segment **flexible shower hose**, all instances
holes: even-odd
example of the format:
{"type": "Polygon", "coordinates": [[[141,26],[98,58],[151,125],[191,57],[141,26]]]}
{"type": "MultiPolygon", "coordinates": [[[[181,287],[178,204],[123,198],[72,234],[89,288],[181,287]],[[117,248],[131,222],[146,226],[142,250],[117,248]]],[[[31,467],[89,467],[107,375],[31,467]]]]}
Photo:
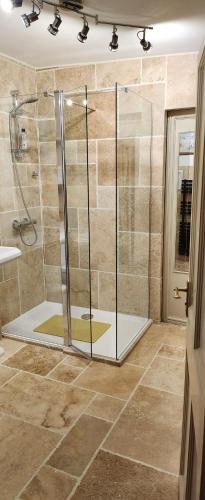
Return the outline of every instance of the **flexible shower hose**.
{"type": "Polygon", "coordinates": [[[19,189],[21,196],[24,208],[26,212],[29,221],[32,227],[34,234],[34,238],[32,242],[30,243],[26,241],[23,235],[21,228],[19,228],[20,237],[23,244],[27,246],[33,246],[36,242],[38,237],[37,232],[37,231],[31,217],[26,203],[24,195],[18,170],[18,167],[16,161],[15,154],[13,146],[12,131],[12,112],[10,112],[9,115],[9,131],[10,143],[12,159],[12,163],[15,175],[19,189]]]}

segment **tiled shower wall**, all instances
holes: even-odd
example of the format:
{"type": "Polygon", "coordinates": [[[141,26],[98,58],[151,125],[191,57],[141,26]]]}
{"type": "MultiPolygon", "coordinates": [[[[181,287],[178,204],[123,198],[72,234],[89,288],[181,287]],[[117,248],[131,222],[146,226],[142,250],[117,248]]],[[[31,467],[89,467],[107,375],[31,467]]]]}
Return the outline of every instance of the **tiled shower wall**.
{"type": "MultiPolygon", "coordinates": [[[[161,317],[162,265],[163,232],[164,186],[165,117],[165,110],[189,108],[196,106],[197,58],[197,53],[170,56],[141,58],[108,63],[102,63],[37,71],[37,87],[39,91],[58,89],[71,90],[87,84],[89,90],[112,88],[117,80],[126,85],[153,103],[153,131],[151,175],[152,179],[151,192],[151,246],[150,279],[150,317],[158,321],[161,317]]],[[[89,105],[93,104],[99,111],[89,128],[90,146],[91,214],[91,238],[95,240],[92,229],[95,225],[102,228],[94,247],[92,271],[93,305],[105,309],[114,309],[113,298],[114,277],[112,266],[112,253],[114,233],[110,229],[114,223],[113,201],[114,193],[113,180],[110,180],[112,169],[112,149],[114,110],[114,99],[112,94],[98,94],[89,99],[89,105]],[[97,191],[92,189],[92,184],[96,184],[96,165],[98,173],[97,191]]],[[[59,238],[55,236],[59,230],[58,221],[55,160],[54,114],[52,102],[43,101],[40,116],[40,161],[45,177],[44,190],[48,203],[44,209],[44,224],[47,228],[48,244],[46,250],[46,285],[48,300],[59,300],[60,296],[59,238]]],[[[75,305],[88,305],[88,281],[85,266],[87,243],[81,231],[83,218],[86,214],[86,210],[83,206],[83,190],[78,181],[73,181],[69,196],[72,208],[70,233],[71,251],[71,262],[72,300],[75,305]]],[[[138,301],[139,286],[131,287],[124,282],[124,298],[128,297],[125,312],[140,313],[133,308],[138,301]],[[129,311],[128,308],[134,295],[133,305],[129,311]]],[[[72,168],[77,172],[75,166],[82,162],[82,135],[76,136],[76,129],[73,139],[78,139],[76,145],[72,144],[73,164],[72,168]]],[[[137,249],[139,261],[143,261],[144,243],[137,249]]],[[[124,262],[128,265],[125,245],[124,262]]]]}
{"type": "MultiPolygon", "coordinates": [[[[3,323],[10,321],[33,307],[44,300],[43,253],[43,247],[41,225],[41,211],[40,182],[39,177],[32,178],[32,171],[39,172],[39,160],[37,126],[35,115],[35,105],[31,104],[22,108],[22,115],[20,119],[20,125],[25,128],[28,134],[29,150],[18,163],[19,172],[24,194],[32,217],[37,220],[38,236],[38,241],[33,247],[25,247],[21,242],[19,235],[12,227],[12,221],[26,216],[21,200],[12,165],[9,137],[9,116],[8,112],[12,106],[12,100],[8,97],[11,90],[17,89],[21,95],[35,93],[36,85],[35,79],[36,75],[35,70],[0,56],[0,243],[7,246],[18,246],[22,252],[22,257],[18,260],[0,266],[0,318],[3,323]]],[[[25,238],[29,241],[34,237],[30,229],[25,232],[25,238]]]]}

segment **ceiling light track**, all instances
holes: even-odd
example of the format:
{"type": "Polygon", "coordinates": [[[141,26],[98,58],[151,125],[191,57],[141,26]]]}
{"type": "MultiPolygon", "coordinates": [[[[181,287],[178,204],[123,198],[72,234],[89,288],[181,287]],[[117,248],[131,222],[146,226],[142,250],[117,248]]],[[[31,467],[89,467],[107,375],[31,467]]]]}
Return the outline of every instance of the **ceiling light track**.
{"type": "MultiPolygon", "coordinates": [[[[147,30],[153,30],[153,27],[149,26],[144,26],[126,23],[116,22],[118,21],[113,22],[99,19],[98,15],[88,13],[83,10],[83,0],[65,0],[58,3],[54,2],[51,0],[32,0],[32,12],[29,14],[23,14],[21,17],[27,29],[34,21],[37,21],[43,8],[44,4],[54,7],[54,21],[49,25],[48,30],[51,34],[55,36],[58,34],[62,19],[59,10],[71,11],[76,14],[81,16],[83,20],[83,25],[82,30],[78,33],[77,38],[79,42],[84,43],[86,42],[90,28],[88,23],[88,19],[94,20],[96,25],[103,25],[112,26],[112,38],[109,47],[109,51],[117,51],[119,47],[118,38],[119,40],[118,29],[119,27],[123,27],[137,30],[137,36],[143,49],[145,52],[149,51],[152,46],[150,42],[146,38],[146,34],[147,30]]],[[[23,0],[0,0],[3,11],[10,12],[13,8],[22,7],[23,0]]]]}
{"type": "Polygon", "coordinates": [[[78,9],[73,7],[72,6],[71,4],[76,2],[66,2],[67,1],[63,2],[57,4],[51,0],[43,0],[43,3],[52,6],[66,10],[73,11],[78,15],[95,20],[95,24],[97,25],[101,24],[102,25],[108,25],[113,26],[113,25],[122,27],[126,27],[136,29],[144,29],[153,30],[153,27],[149,26],[132,24],[119,22],[113,22],[105,20],[101,20],[97,14],[92,14],[78,9]]]}

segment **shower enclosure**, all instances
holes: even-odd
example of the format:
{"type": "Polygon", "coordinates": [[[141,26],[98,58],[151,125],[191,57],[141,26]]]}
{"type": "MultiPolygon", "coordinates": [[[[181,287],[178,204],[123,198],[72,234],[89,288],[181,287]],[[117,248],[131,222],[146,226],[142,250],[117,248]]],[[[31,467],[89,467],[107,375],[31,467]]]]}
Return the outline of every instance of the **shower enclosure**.
{"type": "MultiPolygon", "coordinates": [[[[58,91],[29,96],[33,104],[26,104],[19,115],[20,126],[28,130],[29,148],[22,157],[9,160],[15,198],[15,204],[7,217],[2,218],[6,231],[0,243],[19,246],[23,252],[13,271],[15,278],[16,293],[18,305],[11,315],[3,314],[3,334],[57,347],[94,358],[107,359],[114,362],[121,362],[151,323],[149,310],[150,280],[150,214],[152,115],[151,104],[130,88],[117,84],[114,88],[101,91],[89,91],[87,87],[75,89],[71,92],[58,91]],[[21,220],[26,215],[21,190],[36,231],[38,238],[30,248],[25,246],[17,227],[12,226],[14,219],[21,220]],[[34,104],[35,97],[39,103],[34,104]],[[21,183],[19,188],[18,175],[21,183]]],[[[22,229],[24,237],[32,238],[33,227],[31,223],[22,229]]],[[[7,140],[7,157],[9,144],[7,140]]],[[[2,140],[0,146],[5,147],[2,140]]]]}

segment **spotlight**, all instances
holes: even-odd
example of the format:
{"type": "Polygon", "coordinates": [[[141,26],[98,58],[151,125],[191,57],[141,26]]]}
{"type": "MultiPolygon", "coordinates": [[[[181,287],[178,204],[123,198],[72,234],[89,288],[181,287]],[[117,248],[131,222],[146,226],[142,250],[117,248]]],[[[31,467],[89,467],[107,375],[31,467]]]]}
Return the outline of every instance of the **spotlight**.
{"type": "Polygon", "coordinates": [[[60,14],[57,9],[55,12],[55,17],[53,23],[49,25],[48,30],[53,36],[56,36],[59,30],[59,26],[61,25],[62,21],[60,14]]]}
{"type": "Polygon", "coordinates": [[[34,11],[35,7],[33,2],[33,11],[29,14],[25,14],[21,16],[24,24],[26,28],[30,27],[31,23],[32,23],[38,20],[40,13],[40,8],[38,14],[35,10],[34,11]]]}
{"type": "Polygon", "coordinates": [[[146,40],[146,29],[145,29],[141,31],[139,31],[137,35],[140,41],[141,46],[142,46],[144,51],[146,52],[149,51],[152,46],[150,42],[146,40]],[[143,37],[141,39],[139,36],[140,33],[143,33],[143,37]]]}
{"type": "Polygon", "coordinates": [[[72,99],[67,99],[66,102],[67,105],[71,107],[73,104],[73,103],[72,99]]]}
{"type": "Polygon", "coordinates": [[[112,51],[117,51],[119,44],[118,46],[118,41],[117,28],[114,24],[113,26],[113,30],[112,39],[109,45],[109,50],[112,51]]]}
{"type": "Polygon", "coordinates": [[[87,39],[87,37],[89,30],[90,29],[86,18],[84,16],[84,23],[82,31],[78,33],[77,39],[82,43],[84,43],[87,39]]]}
{"type": "Polygon", "coordinates": [[[11,12],[12,8],[13,10],[13,5],[11,0],[1,0],[1,7],[3,11],[8,13],[11,12]]]}
{"type": "Polygon", "coordinates": [[[87,106],[87,99],[83,99],[82,102],[83,106],[87,106]]]}
{"type": "Polygon", "coordinates": [[[3,11],[8,13],[12,11],[13,8],[17,7],[21,7],[22,5],[22,0],[1,0],[1,7],[3,11]]]}

